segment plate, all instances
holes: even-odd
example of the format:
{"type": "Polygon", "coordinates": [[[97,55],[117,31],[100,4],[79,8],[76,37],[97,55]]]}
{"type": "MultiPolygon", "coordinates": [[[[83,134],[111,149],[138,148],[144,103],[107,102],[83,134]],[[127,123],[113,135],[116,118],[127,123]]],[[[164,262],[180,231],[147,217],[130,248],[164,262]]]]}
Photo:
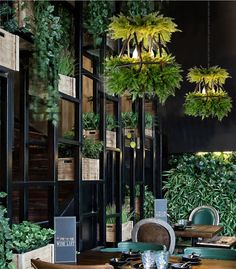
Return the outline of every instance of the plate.
{"type": "Polygon", "coordinates": [[[128,262],[125,260],[124,260],[117,258],[111,258],[109,263],[113,266],[115,267],[124,265],[124,264],[128,262]]]}
{"type": "Polygon", "coordinates": [[[180,267],[184,264],[182,263],[175,263],[171,264],[171,267],[169,268],[176,269],[190,269],[190,265],[189,267],[190,264],[186,264],[186,266],[182,267],[180,267]]]}

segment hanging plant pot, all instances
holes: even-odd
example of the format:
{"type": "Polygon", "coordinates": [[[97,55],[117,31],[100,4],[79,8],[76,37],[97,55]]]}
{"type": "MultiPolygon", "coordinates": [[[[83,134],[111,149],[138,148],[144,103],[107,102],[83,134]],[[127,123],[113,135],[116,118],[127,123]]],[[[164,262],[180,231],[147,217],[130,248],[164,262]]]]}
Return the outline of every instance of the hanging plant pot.
{"type": "Polygon", "coordinates": [[[228,116],[228,114],[232,108],[232,100],[228,93],[223,89],[223,85],[225,81],[229,76],[228,72],[220,67],[215,66],[208,68],[193,68],[189,70],[188,77],[188,81],[197,83],[195,91],[186,94],[184,106],[185,114],[190,116],[199,117],[203,119],[209,117],[216,118],[221,121],[224,117],[228,116]]]}
{"type": "Polygon", "coordinates": [[[156,95],[161,103],[165,103],[166,99],[170,96],[175,96],[175,88],[180,89],[180,83],[182,80],[180,65],[176,63],[174,57],[170,56],[157,57],[153,57],[148,53],[143,53],[142,57],[143,61],[142,64],[139,59],[136,59],[125,56],[121,57],[114,57],[106,60],[105,67],[106,85],[108,93],[122,96],[128,93],[132,98],[133,102],[138,97],[143,97],[146,95],[153,98],[156,95]]]}

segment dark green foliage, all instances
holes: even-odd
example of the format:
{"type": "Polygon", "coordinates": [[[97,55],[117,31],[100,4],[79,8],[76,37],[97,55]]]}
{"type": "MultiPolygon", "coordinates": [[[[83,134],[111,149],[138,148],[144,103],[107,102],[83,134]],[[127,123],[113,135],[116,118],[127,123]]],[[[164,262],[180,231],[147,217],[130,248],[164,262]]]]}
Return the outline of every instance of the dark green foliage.
{"type": "Polygon", "coordinates": [[[116,128],[118,127],[117,121],[116,121],[114,116],[109,114],[107,114],[106,117],[106,126],[107,130],[112,131],[116,128]]]}
{"type": "Polygon", "coordinates": [[[189,215],[194,208],[203,205],[210,205],[214,207],[218,210],[220,217],[220,222],[224,227],[224,234],[229,235],[236,235],[235,231],[236,207],[235,201],[236,193],[236,157],[235,153],[229,154],[219,154],[209,153],[204,155],[190,154],[184,154],[180,156],[173,156],[170,161],[171,169],[163,174],[167,178],[164,183],[165,197],[168,201],[168,212],[170,215],[171,222],[174,223],[179,219],[188,219],[189,215]]]}
{"type": "Polygon", "coordinates": [[[132,100],[134,100],[138,97],[144,97],[144,95],[151,97],[156,95],[163,104],[170,95],[175,95],[175,88],[180,89],[180,83],[182,79],[181,73],[182,71],[179,65],[175,61],[173,57],[163,57],[161,58],[157,57],[153,58],[144,53],[143,57],[143,61],[154,63],[155,64],[143,64],[140,71],[140,64],[138,64],[139,60],[127,57],[123,57],[121,58],[117,57],[111,58],[106,60],[105,67],[106,85],[108,93],[115,94],[121,96],[128,92],[132,96],[132,100]],[[121,66],[127,64],[132,64],[137,62],[137,64],[126,66],[121,66]]]}
{"type": "MultiPolygon", "coordinates": [[[[74,145],[60,143],[59,145],[58,143],[58,154],[59,158],[72,157],[74,156],[74,145]]],[[[63,137],[66,139],[70,139],[73,140],[74,138],[74,131],[72,130],[73,131],[68,131],[64,133],[63,137]]]]}
{"type": "Polygon", "coordinates": [[[15,12],[13,8],[12,8],[6,3],[1,3],[0,6],[0,27],[9,32],[14,33],[17,29],[18,31],[18,26],[16,21],[14,17],[15,12]]]}
{"type": "Polygon", "coordinates": [[[74,58],[71,53],[67,50],[62,50],[59,60],[58,65],[58,73],[67,76],[74,76],[74,67],[75,69],[74,62],[75,62],[74,58]]]}
{"type": "Polygon", "coordinates": [[[143,206],[144,214],[144,218],[153,218],[154,216],[154,202],[155,198],[152,192],[148,190],[148,186],[146,184],[144,187],[144,202],[143,206]]]}
{"type": "Polygon", "coordinates": [[[145,112],[145,128],[150,129],[152,129],[153,125],[153,119],[154,121],[153,116],[153,115],[149,113],[145,112]]]}
{"type": "Polygon", "coordinates": [[[52,229],[41,228],[39,225],[31,223],[27,221],[23,221],[22,223],[18,224],[13,224],[12,228],[13,238],[13,242],[14,252],[17,253],[23,253],[42,247],[47,245],[52,239],[55,233],[52,229]]]}
{"type": "Polygon", "coordinates": [[[208,91],[208,93],[207,94],[203,94],[198,92],[191,92],[186,94],[184,106],[185,114],[191,116],[197,117],[201,117],[202,119],[210,117],[214,118],[215,117],[220,121],[225,117],[229,115],[227,114],[231,111],[232,107],[232,99],[228,96],[227,92],[220,90],[222,91],[216,92],[208,91]]]}
{"type": "Polygon", "coordinates": [[[87,112],[83,113],[83,128],[86,130],[97,130],[99,127],[100,118],[98,114],[96,114],[93,112],[87,112]]]}
{"type": "Polygon", "coordinates": [[[150,13],[152,10],[151,6],[152,2],[153,1],[147,0],[138,0],[134,1],[132,0],[128,0],[127,3],[127,7],[128,15],[131,16],[144,16],[150,13]]]}
{"type": "Polygon", "coordinates": [[[59,118],[59,103],[58,82],[59,78],[58,69],[58,65],[61,49],[61,43],[62,35],[60,19],[54,15],[54,6],[50,5],[48,1],[36,1],[34,4],[35,26],[33,61],[33,75],[32,79],[34,83],[32,90],[32,100],[30,107],[36,120],[49,120],[55,125],[57,125],[59,118]]]}
{"type": "Polygon", "coordinates": [[[138,114],[133,112],[122,112],[121,116],[122,120],[123,127],[125,128],[129,128],[133,129],[137,128],[138,122],[138,114]]]}
{"type": "Polygon", "coordinates": [[[100,1],[94,0],[90,0],[88,3],[85,26],[89,33],[93,35],[94,41],[94,45],[97,46],[101,44],[102,38],[106,31],[109,23],[109,19],[111,15],[111,1],[107,1],[101,0],[100,1]]]}
{"type": "Polygon", "coordinates": [[[83,141],[82,150],[82,154],[84,158],[99,159],[99,156],[103,149],[103,143],[100,141],[95,141],[92,139],[84,138],[83,141]]]}
{"type": "MultiPolygon", "coordinates": [[[[11,230],[9,224],[9,220],[6,216],[7,212],[6,208],[0,203],[0,269],[14,269],[15,267],[12,261],[13,256],[12,255],[12,251],[13,247],[12,242],[12,235],[11,230]]],[[[6,197],[6,193],[0,192],[0,199],[6,197]]]]}

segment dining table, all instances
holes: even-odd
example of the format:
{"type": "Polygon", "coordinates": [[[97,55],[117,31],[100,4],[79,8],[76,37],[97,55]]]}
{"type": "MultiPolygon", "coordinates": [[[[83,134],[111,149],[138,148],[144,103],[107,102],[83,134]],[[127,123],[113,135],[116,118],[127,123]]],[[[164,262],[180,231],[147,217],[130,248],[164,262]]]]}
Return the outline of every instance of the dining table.
{"type": "Polygon", "coordinates": [[[191,238],[192,240],[192,246],[196,246],[197,241],[198,243],[198,238],[207,239],[208,239],[212,238],[218,234],[222,231],[223,231],[223,226],[219,225],[204,225],[196,224],[194,225],[188,226],[182,230],[175,230],[175,235],[178,237],[187,238],[191,238]]]}
{"type": "MultiPolygon", "coordinates": [[[[122,254],[121,252],[105,252],[90,250],[89,250],[79,254],[78,257],[77,264],[84,265],[91,265],[91,264],[95,265],[109,263],[110,259],[115,258],[120,258],[122,254]]],[[[200,264],[196,265],[192,265],[192,269],[236,269],[236,261],[227,260],[213,259],[201,259],[201,260],[200,264]]],[[[181,256],[171,256],[169,260],[170,263],[176,263],[181,261],[181,256]]],[[[131,266],[133,265],[123,265],[120,269],[130,269],[135,268],[131,266]]]]}

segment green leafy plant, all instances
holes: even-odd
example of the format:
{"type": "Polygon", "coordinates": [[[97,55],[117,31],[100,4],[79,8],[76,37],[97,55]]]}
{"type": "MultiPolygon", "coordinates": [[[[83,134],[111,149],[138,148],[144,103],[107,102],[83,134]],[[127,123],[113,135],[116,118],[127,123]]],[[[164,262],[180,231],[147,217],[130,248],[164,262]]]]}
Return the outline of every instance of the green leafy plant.
{"type": "Polygon", "coordinates": [[[23,221],[22,223],[18,224],[13,224],[12,226],[13,242],[14,252],[19,253],[24,253],[44,246],[48,244],[52,239],[55,233],[52,229],[43,228],[36,224],[31,223],[27,221],[23,221]]]}
{"type": "MultiPolygon", "coordinates": [[[[73,157],[74,155],[74,146],[72,145],[61,143],[58,146],[58,156],[61,158],[69,157],[73,157]]],[[[64,133],[63,138],[73,140],[75,135],[73,130],[69,131],[68,131],[64,133]]]]}
{"type": "MultiPolygon", "coordinates": [[[[111,215],[117,214],[116,213],[116,205],[114,204],[108,204],[106,207],[106,216],[107,216],[106,220],[106,224],[115,224],[116,222],[116,218],[111,215]]],[[[121,218],[122,223],[126,223],[126,222],[130,221],[134,214],[134,212],[128,212],[127,207],[123,205],[122,207],[121,218]]]]}
{"type": "Polygon", "coordinates": [[[128,15],[133,16],[144,16],[150,13],[152,9],[151,7],[152,1],[146,0],[138,0],[134,1],[130,0],[126,2],[127,4],[127,9],[128,15]]]}
{"type": "Polygon", "coordinates": [[[100,141],[95,141],[92,139],[84,138],[83,141],[82,149],[82,153],[83,157],[88,158],[95,159],[99,159],[99,156],[103,149],[103,143],[100,141]]]}
{"type": "Polygon", "coordinates": [[[102,41],[102,37],[106,31],[108,26],[110,15],[111,17],[111,1],[106,1],[102,0],[100,1],[94,0],[90,0],[88,3],[86,18],[85,26],[89,33],[93,35],[94,39],[94,45],[96,46],[100,45],[102,41]]]}
{"type": "Polygon", "coordinates": [[[6,3],[1,3],[0,8],[0,27],[12,33],[13,33],[18,30],[18,25],[14,17],[15,11],[15,10],[6,3]]]}
{"type": "Polygon", "coordinates": [[[86,130],[97,130],[99,127],[100,119],[99,114],[95,114],[94,112],[85,112],[87,113],[83,113],[83,128],[86,130]]]}
{"type": "Polygon", "coordinates": [[[107,114],[106,117],[106,126],[107,130],[111,131],[116,130],[114,129],[118,127],[117,121],[116,121],[114,116],[109,114],[107,114]]]}
{"type": "Polygon", "coordinates": [[[144,188],[144,201],[143,208],[144,214],[144,218],[153,218],[154,216],[154,202],[155,198],[152,192],[153,191],[149,191],[148,186],[149,185],[145,185],[144,188]]]}
{"type": "Polygon", "coordinates": [[[75,62],[73,55],[67,50],[62,50],[62,52],[59,61],[58,66],[58,70],[59,74],[61,74],[67,76],[74,76],[75,62]]]}
{"type": "Polygon", "coordinates": [[[137,128],[138,122],[138,114],[133,112],[122,112],[121,116],[122,120],[123,127],[125,128],[129,128],[133,129],[137,128]]]}
{"type": "Polygon", "coordinates": [[[199,117],[199,115],[202,119],[210,117],[214,118],[215,117],[220,121],[229,114],[232,108],[232,100],[229,96],[227,92],[223,90],[223,85],[225,81],[229,76],[229,74],[226,70],[221,68],[217,66],[212,66],[214,67],[206,68],[201,67],[199,68],[195,67],[190,69],[187,77],[189,81],[193,83],[197,83],[195,91],[187,93],[185,97],[185,101],[184,106],[185,114],[192,116],[199,117]]]}
{"type": "Polygon", "coordinates": [[[59,95],[58,88],[59,74],[58,70],[61,48],[62,31],[61,30],[60,18],[54,15],[54,6],[47,1],[35,1],[34,4],[35,28],[34,39],[33,62],[32,71],[32,80],[34,83],[31,90],[32,96],[32,100],[30,106],[33,115],[36,120],[49,120],[55,125],[57,125],[59,120],[59,95]]]}
{"type": "Polygon", "coordinates": [[[120,57],[113,57],[106,59],[105,66],[105,73],[107,92],[111,94],[116,94],[121,96],[127,93],[132,97],[132,101],[139,97],[147,96],[152,97],[156,95],[163,104],[170,95],[174,96],[176,87],[179,90],[182,79],[181,73],[182,71],[180,67],[175,61],[174,57],[166,56],[158,57],[160,56],[153,57],[148,53],[142,53],[142,61],[149,64],[140,64],[140,59],[131,58],[126,56],[120,57]]]}
{"type": "MultiPolygon", "coordinates": [[[[0,268],[3,269],[14,269],[15,267],[12,261],[13,256],[12,255],[13,246],[12,242],[12,240],[13,242],[11,229],[9,224],[9,220],[6,216],[7,212],[6,208],[0,203],[0,268]]],[[[6,193],[2,192],[0,192],[0,197],[1,199],[6,197],[6,193]]]]}
{"type": "Polygon", "coordinates": [[[236,172],[236,157],[235,153],[223,154],[208,153],[203,155],[195,154],[185,154],[178,156],[173,156],[170,161],[170,169],[163,174],[166,178],[164,185],[165,197],[168,201],[168,214],[169,212],[171,222],[174,223],[179,219],[188,219],[189,215],[194,208],[203,205],[210,205],[214,207],[218,210],[220,217],[220,222],[224,227],[224,233],[227,235],[236,235],[235,232],[236,206],[235,202],[236,192],[236,180],[235,176],[236,172]]]}
{"type": "Polygon", "coordinates": [[[149,113],[145,112],[145,128],[150,129],[152,129],[153,125],[153,115],[149,113]]]}
{"type": "Polygon", "coordinates": [[[170,42],[172,34],[178,31],[177,26],[173,21],[173,19],[169,17],[165,17],[157,12],[153,12],[143,16],[139,14],[134,16],[123,16],[125,15],[114,16],[111,18],[111,22],[108,29],[111,34],[113,39],[119,39],[126,40],[130,35],[131,41],[137,38],[137,42],[143,42],[145,47],[150,42],[150,38],[158,41],[160,35],[163,44],[170,42]]]}

